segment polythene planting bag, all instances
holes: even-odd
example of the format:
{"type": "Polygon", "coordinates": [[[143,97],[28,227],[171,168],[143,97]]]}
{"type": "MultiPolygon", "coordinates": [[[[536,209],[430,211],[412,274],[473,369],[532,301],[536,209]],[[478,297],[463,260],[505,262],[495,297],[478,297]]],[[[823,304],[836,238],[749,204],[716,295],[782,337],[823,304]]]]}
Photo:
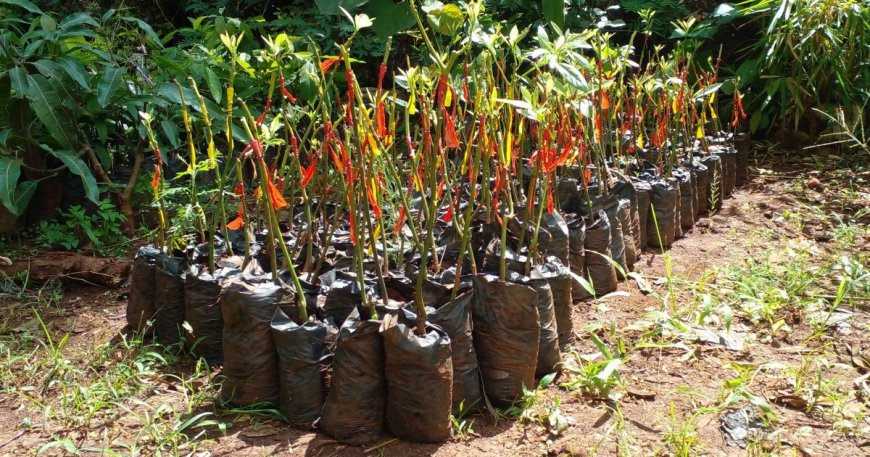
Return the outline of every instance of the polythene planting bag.
{"type": "Polygon", "coordinates": [[[729,198],[732,194],[736,184],[737,162],[737,151],[733,148],[729,146],[720,146],[714,150],[714,154],[718,155],[721,159],[722,167],[722,193],[724,198],[729,198]]]}
{"type": "Polygon", "coordinates": [[[387,381],[386,420],[389,430],[399,438],[414,442],[438,442],[448,439],[451,434],[451,419],[453,372],[450,339],[444,331],[434,326],[429,326],[424,335],[418,335],[410,324],[400,323],[398,317],[389,316],[384,318],[381,332],[385,356],[384,370],[387,381]]]}
{"type": "Polygon", "coordinates": [[[146,330],[149,321],[153,319],[155,311],[155,298],[156,264],[161,252],[158,248],[150,245],[139,248],[133,263],[131,274],[131,281],[126,312],[126,320],[132,330],[140,333],[146,330]]]}
{"type": "Polygon", "coordinates": [[[219,301],[223,317],[223,337],[224,363],[222,372],[224,379],[221,388],[221,398],[225,401],[238,406],[246,406],[262,402],[277,403],[279,399],[279,382],[278,359],[271,328],[271,322],[276,309],[284,302],[293,301],[293,293],[274,284],[269,275],[260,275],[254,276],[246,274],[230,281],[219,301]]]}
{"type": "Polygon", "coordinates": [[[680,214],[680,224],[683,231],[686,232],[692,229],[694,225],[694,201],[695,197],[694,192],[694,184],[691,173],[684,171],[674,174],[678,181],[680,196],[679,210],[680,214]]]}
{"type": "Polygon", "coordinates": [[[384,371],[384,350],[383,339],[379,332],[381,320],[361,320],[359,311],[356,307],[349,315],[340,329],[334,358],[330,389],[323,407],[320,425],[323,430],[338,441],[353,445],[358,445],[374,441],[380,434],[383,428],[386,403],[386,381],[384,371]]]}
{"type": "Polygon", "coordinates": [[[448,300],[427,315],[429,322],[443,329],[449,335],[452,354],[453,375],[452,400],[454,413],[459,413],[460,402],[465,409],[480,407],[482,397],[477,356],[474,346],[472,328],[472,311],[473,291],[468,291],[457,296],[452,302],[448,300]]]}
{"type": "MultiPolygon", "coordinates": [[[[325,297],[323,305],[323,310],[326,315],[332,318],[335,324],[340,327],[351,312],[357,307],[362,305],[362,298],[358,280],[355,275],[335,269],[328,272],[320,276],[321,292],[325,297]]],[[[369,298],[376,292],[366,284],[366,291],[369,298]]]]}
{"type": "MultiPolygon", "coordinates": [[[[490,272],[494,273],[500,271],[501,249],[500,239],[496,238],[492,238],[486,248],[486,254],[483,260],[482,266],[478,262],[478,267],[479,271],[490,272]]],[[[509,241],[508,246],[505,250],[505,258],[506,270],[518,272],[524,271],[529,256],[518,253],[511,247],[509,241]]]]}
{"type": "Polygon", "coordinates": [[[498,407],[510,406],[522,393],[522,387],[533,388],[534,384],[540,334],[540,323],[536,305],[537,294],[531,287],[500,280],[496,277],[488,275],[475,275],[473,279],[474,296],[472,316],[473,320],[473,337],[485,393],[490,402],[498,407]]]}
{"type": "MultiPolygon", "coordinates": [[[[553,310],[555,317],[558,344],[560,351],[567,351],[573,341],[572,296],[572,279],[569,268],[565,266],[557,258],[549,257],[546,262],[536,267],[529,273],[532,280],[547,280],[553,300],[553,310]]],[[[544,317],[541,317],[542,325],[542,341],[543,339],[544,317]]]]}
{"type": "Polygon", "coordinates": [[[707,193],[709,182],[709,169],[698,160],[695,160],[691,167],[695,177],[694,186],[695,198],[693,203],[695,211],[694,220],[696,221],[707,214],[707,208],[708,202],[707,193]]]}
{"type": "Polygon", "coordinates": [[[611,231],[609,218],[604,211],[599,211],[596,215],[596,220],[586,228],[586,235],[584,244],[585,252],[585,258],[584,268],[587,278],[591,282],[597,296],[602,296],[617,289],[617,278],[615,268],[611,261],[606,257],[610,251],[611,239],[611,231]]]}
{"type": "MultiPolygon", "coordinates": [[[[617,217],[619,219],[622,233],[625,261],[623,267],[626,273],[631,270],[637,259],[637,252],[634,237],[631,232],[633,223],[631,213],[631,202],[627,199],[620,199],[618,204],[617,217]]],[[[621,272],[617,274],[621,277],[621,272]]]]}
{"type": "Polygon", "coordinates": [[[550,213],[545,209],[542,215],[541,222],[541,228],[545,229],[548,233],[550,237],[541,237],[539,240],[540,252],[546,256],[555,256],[564,263],[568,264],[569,258],[569,232],[567,223],[561,214],[557,210],[550,213]]]}
{"type": "Polygon", "coordinates": [[[180,342],[184,331],[182,326],[185,320],[185,280],[184,276],[186,265],[186,259],[179,257],[170,256],[165,254],[158,257],[155,280],[155,330],[158,342],[166,347],[180,342]]]}
{"type": "Polygon", "coordinates": [[[683,233],[681,221],[681,196],[679,184],[679,180],[675,177],[672,176],[666,180],[667,184],[675,191],[675,210],[673,215],[674,221],[673,219],[674,240],[683,237],[683,233]]]}
{"type": "Polygon", "coordinates": [[[185,277],[185,314],[192,334],[188,341],[188,345],[196,356],[204,358],[211,366],[223,363],[223,348],[222,343],[223,319],[219,301],[228,280],[241,273],[238,268],[230,267],[223,267],[211,274],[205,266],[199,265],[192,265],[187,271],[185,277]]]}
{"type": "Polygon", "coordinates": [[[324,375],[332,356],[333,349],[337,338],[338,330],[329,318],[325,321],[311,319],[300,325],[290,318],[280,308],[275,311],[270,325],[279,361],[279,404],[281,411],[292,426],[302,429],[310,429],[320,416],[327,392],[324,375]]]}
{"type": "MultiPolygon", "coordinates": [[[[610,250],[605,252],[614,261],[623,269],[627,271],[625,240],[622,228],[619,205],[619,199],[613,195],[609,195],[600,199],[595,206],[602,209],[607,215],[610,231],[610,250]]],[[[587,240],[589,235],[587,232],[587,240]]]]}
{"type": "Polygon", "coordinates": [[[557,324],[554,308],[554,302],[551,287],[546,279],[529,280],[528,284],[535,290],[537,295],[536,306],[539,315],[540,327],[539,347],[536,368],[536,376],[540,377],[558,370],[558,366],[561,362],[561,353],[559,347],[557,324]]]}
{"type": "Polygon", "coordinates": [[[635,181],[634,184],[637,201],[638,219],[638,230],[639,234],[638,239],[638,255],[648,246],[648,233],[647,229],[650,207],[650,199],[651,187],[649,183],[644,181],[635,181]]]}
{"type": "Polygon", "coordinates": [[[748,166],[750,155],[752,151],[752,144],[751,139],[748,133],[739,133],[734,135],[733,141],[737,152],[736,165],[735,182],[737,186],[743,185],[748,179],[748,166]]]}
{"type": "Polygon", "coordinates": [[[556,193],[557,193],[561,211],[565,213],[576,213],[583,204],[582,196],[578,180],[570,178],[566,178],[559,181],[556,187],[556,193]]]}
{"type": "Polygon", "coordinates": [[[707,189],[707,205],[706,203],[707,212],[721,210],[723,202],[723,170],[722,161],[719,155],[711,154],[700,160],[709,170],[709,177],[707,189]]]}
{"type": "Polygon", "coordinates": [[[584,274],[585,256],[585,251],[584,247],[586,230],[585,219],[579,216],[569,224],[569,263],[571,274],[571,284],[572,300],[582,300],[588,298],[589,294],[583,285],[573,277],[582,278],[584,274]]]}
{"type": "Polygon", "coordinates": [[[628,200],[629,220],[628,224],[623,225],[623,231],[626,238],[630,237],[633,242],[634,256],[635,261],[629,263],[633,264],[636,261],[642,249],[640,245],[641,238],[639,222],[640,218],[639,211],[639,204],[637,196],[637,191],[633,182],[626,180],[620,180],[615,183],[613,189],[613,193],[619,197],[620,201],[624,200],[628,200]],[[628,226],[628,231],[625,230],[626,225],[628,226]]]}
{"type": "Polygon", "coordinates": [[[651,206],[647,227],[647,241],[650,246],[665,248],[669,248],[674,242],[674,232],[675,214],[677,210],[677,200],[678,194],[676,190],[663,181],[656,181],[651,184],[650,200],[651,206]]]}

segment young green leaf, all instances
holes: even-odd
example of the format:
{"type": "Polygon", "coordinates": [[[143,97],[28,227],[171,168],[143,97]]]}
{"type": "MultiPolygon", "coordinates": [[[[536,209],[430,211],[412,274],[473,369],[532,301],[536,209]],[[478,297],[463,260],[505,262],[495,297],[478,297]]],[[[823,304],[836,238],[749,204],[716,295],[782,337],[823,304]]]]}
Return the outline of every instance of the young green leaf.
{"type": "Polygon", "coordinates": [[[42,146],[46,149],[53,155],[62,161],[72,173],[81,177],[85,189],[86,197],[90,200],[96,203],[99,199],[99,190],[95,179],[89,168],[84,161],[75,154],[69,151],[63,150],[52,150],[45,146],[42,146]]]}
{"type": "Polygon", "coordinates": [[[123,82],[123,72],[119,67],[106,66],[97,87],[97,99],[101,107],[106,107],[115,93],[121,86],[123,82]]]}
{"type": "Polygon", "coordinates": [[[12,197],[15,191],[20,174],[21,161],[4,157],[0,157],[0,200],[10,211],[15,212],[15,207],[12,203],[12,197]]]}
{"type": "Polygon", "coordinates": [[[12,195],[10,211],[17,215],[23,214],[32,198],[38,185],[38,181],[34,180],[27,180],[18,185],[13,196],[12,195]]]}
{"type": "Polygon", "coordinates": [[[27,10],[28,12],[36,14],[42,14],[42,10],[34,4],[26,0],[0,0],[0,4],[4,4],[8,5],[17,6],[27,10]]]}
{"type": "Polygon", "coordinates": [[[33,111],[51,135],[61,146],[70,148],[74,147],[76,143],[75,126],[69,116],[61,110],[62,101],[48,80],[41,75],[27,75],[28,87],[27,95],[30,100],[33,111]]]}

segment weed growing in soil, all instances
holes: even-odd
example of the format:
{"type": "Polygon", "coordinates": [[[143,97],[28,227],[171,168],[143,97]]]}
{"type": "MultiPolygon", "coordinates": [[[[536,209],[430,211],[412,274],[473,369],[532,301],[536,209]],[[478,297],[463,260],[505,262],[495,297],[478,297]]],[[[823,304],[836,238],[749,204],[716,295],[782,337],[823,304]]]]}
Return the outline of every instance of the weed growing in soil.
{"type": "Polygon", "coordinates": [[[469,408],[465,406],[465,401],[461,401],[459,407],[459,409],[456,415],[451,415],[450,419],[454,438],[460,440],[464,440],[475,434],[474,433],[473,427],[474,423],[474,419],[469,419],[466,417],[469,412],[469,408]]]}
{"type": "Polygon", "coordinates": [[[671,403],[669,421],[664,439],[664,443],[670,455],[681,457],[686,457],[700,454],[701,448],[698,442],[697,422],[698,418],[698,413],[685,416],[677,413],[674,403],[671,403]]]}
{"type": "Polygon", "coordinates": [[[570,390],[577,390],[585,396],[600,399],[612,399],[613,390],[622,384],[623,380],[618,370],[626,363],[626,349],[624,340],[620,337],[615,337],[617,342],[616,347],[612,348],[602,341],[592,328],[590,328],[589,336],[598,350],[597,354],[588,355],[572,354],[573,360],[563,363],[563,370],[568,376],[568,380],[560,385],[570,390]]]}
{"type": "Polygon", "coordinates": [[[212,408],[218,390],[208,365],[201,361],[188,367],[172,354],[139,339],[122,338],[117,344],[104,344],[88,350],[88,359],[79,359],[75,350],[68,346],[71,331],[56,332],[52,320],[42,317],[51,315],[51,310],[32,308],[41,333],[24,333],[21,338],[0,339],[2,390],[0,394],[14,398],[42,414],[42,422],[29,417],[25,422],[31,423],[27,432],[44,435],[45,443],[38,452],[59,449],[75,454],[84,451],[101,452],[111,454],[176,454],[194,450],[208,441],[208,432],[226,433],[226,425],[214,417],[212,408]]]}

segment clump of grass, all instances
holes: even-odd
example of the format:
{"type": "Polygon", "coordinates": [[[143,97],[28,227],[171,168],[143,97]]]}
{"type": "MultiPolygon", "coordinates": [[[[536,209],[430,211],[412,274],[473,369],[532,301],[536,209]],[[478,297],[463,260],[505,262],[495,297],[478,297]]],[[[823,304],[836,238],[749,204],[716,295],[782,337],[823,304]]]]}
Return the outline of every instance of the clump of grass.
{"type": "Polygon", "coordinates": [[[664,443],[670,455],[682,457],[686,457],[694,455],[699,455],[701,448],[698,438],[697,423],[697,414],[685,416],[677,413],[673,402],[671,403],[669,421],[664,439],[664,443]]]}
{"type": "Polygon", "coordinates": [[[51,330],[39,311],[34,308],[34,315],[41,333],[29,335],[25,343],[14,344],[4,339],[0,340],[0,352],[5,356],[0,368],[3,378],[3,394],[17,397],[35,413],[43,416],[42,425],[31,429],[34,433],[45,433],[50,437],[38,451],[43,452],[56,448],[75,454],[85,449],[109,453],[156,454],[166,453],[170,455],[193,451],[204,443],[210,432],[225,433],[226,425],[215,416],[217,385],[207,364],[201,360],[190,366],[170,352],[137,339],[122,338],[118,344],[103,344],[89,349],[84,357],[79,358],[69,346],[70,331],[59,334],[51,330]]]}
{"type": "Polygon", "coordinates": [[[623,379],[618,370],[625,365],[627,351],[625,342],[621,337],[617,336],[615,327],[611,327],[611,336],[615,339],[616,343],[614,347],[608,345],[595,333],[594,329],[590,329],[589,335],[599,352],[588,357],[573,353],[573,360],[563,363],[563,371],[569,379],[560,385],[570,390],[577,390],[583,395],[588,397],[606,400],[615,400],[617,396],[613,390],[623,385],[623,379]]]}

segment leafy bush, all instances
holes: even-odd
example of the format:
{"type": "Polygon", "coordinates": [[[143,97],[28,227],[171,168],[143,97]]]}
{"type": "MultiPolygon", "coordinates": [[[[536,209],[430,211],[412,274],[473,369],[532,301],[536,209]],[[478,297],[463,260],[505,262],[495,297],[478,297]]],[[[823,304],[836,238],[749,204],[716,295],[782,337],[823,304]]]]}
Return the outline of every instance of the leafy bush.
{"type": "Polygon", "coordinates": [[[690,13],[683,1],[679,0],[622,0],[620,3],[621,7],[626,11],[634,13],[640,16],[644,16],[651,12],[653,13],[649,24],[637,24],[642,29],[647,28],[660,37],[668,37],[671,33],[674,27],[672,24],[676,21],[687,17],[690,13]]]}
{"type": "Polygon", "coordinates": [[[128,241],[120,227],[125,218],[110,200],[100,200],[94,213],[90,214],[86,209],[79,205],[72,206],[66,211],[60,211],[64,222],[54,222],[42,221],[37,231],[37,238],[38,244],[50,248],[62,248],[68,250],[79,250],[89,242],[93,252],[100,255],[117,254],[123,251],[123,245],[128,241]]]}
{"type": "MultiPolygon", "coordinates": [[[[0,19],[0,107],[0,202],[15,215],[23,214],[41,181],[66,171],[80,176],[88,199],[98,203],[100,195],[96,180],[112,185],[110,174],[117,162],[133,162],[131,152],[143,149],[135,147],[140,136],[135,126],[137,106],[143,106],[149,100],[141,95],[147,72],[143,62],[147,46],[161,47],[160,40],[149,25],[111,9],[97,19],[85,13],[75,13],[59,20],[25,0],[2,0],[3,9],[11,13],[0,19]]],[[[128,192],[115,189],[122,211],[132,215],[128,192]]],[[[133,167],[134,175],[139,165],[138,161],[133,167]]]]}
{"type": "Polygon", "coordinates": [[[748,50],[748,55],[737,70],[745,88],[754,95],[750,102],[754,109],[750,121],[751,130],[756,131],[776,124],[798,130],[805,121],[804,128],[813,138],[820,132],[819,121],[826,121],[812,111],[815,107],[832,114],[838,105],[856,114],[851,118],[864,117],[863,104],[870,96],[870,11],[865,0],[748,0],[738,5],[740,13],[758,25],[760,30],[757,40],[748,50]]]}

